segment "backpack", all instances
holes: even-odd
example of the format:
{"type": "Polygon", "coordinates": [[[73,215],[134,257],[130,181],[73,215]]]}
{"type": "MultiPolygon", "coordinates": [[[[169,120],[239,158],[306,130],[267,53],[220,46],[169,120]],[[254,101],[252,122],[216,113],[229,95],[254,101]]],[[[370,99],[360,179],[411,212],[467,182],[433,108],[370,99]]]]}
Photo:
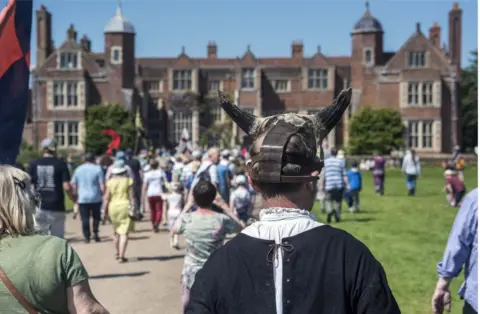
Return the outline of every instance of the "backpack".
{"type": "Polygon", "coordinates": [[[203,171],[197,175],[197,177],[199,180],[203,180],[211,182],[211,178],[210,175],[209,170],[212,165],[211,163],[204,171],[203,171]]]}

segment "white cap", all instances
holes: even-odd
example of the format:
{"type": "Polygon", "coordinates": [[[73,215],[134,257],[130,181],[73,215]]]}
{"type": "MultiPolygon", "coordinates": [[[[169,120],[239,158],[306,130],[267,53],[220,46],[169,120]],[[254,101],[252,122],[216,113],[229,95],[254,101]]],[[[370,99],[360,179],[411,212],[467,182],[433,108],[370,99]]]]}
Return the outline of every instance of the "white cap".
{"type": "Polygon", "coordinates": [[[199,150],[196,150],[192,152],[192,157],[195,158],[199,158],[203,155],[202,154],[199,150]]]}
{"type": "Polygon", "coordinates": [[[236,175],[235,182],[237,184],[246,184],[247,181],[245,176],[243,175],[238,175],[237,177],[236,175]]]}
{"type": "Polygon", "coordinates": [[[222,149],[221,156],[226,157],[228,157],[230,155],[230,151],[228,149],[224,149],[223,151],[222,149]]]}

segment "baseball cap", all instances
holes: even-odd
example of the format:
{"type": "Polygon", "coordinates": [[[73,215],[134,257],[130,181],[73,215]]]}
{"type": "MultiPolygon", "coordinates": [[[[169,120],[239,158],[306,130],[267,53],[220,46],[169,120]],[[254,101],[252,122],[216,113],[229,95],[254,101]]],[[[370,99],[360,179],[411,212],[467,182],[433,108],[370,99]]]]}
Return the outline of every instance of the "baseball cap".
{"type": "Polygon", "coordinates": [[[226,149],[224,149],[223,151],[222,149],[221,156],[226,157],[228,157],[230,155],[230,151],[226,149]]]}
{"type": "Polygon", "coordinates": [[[55,151],[56,149],[56,141],[53,139],[49,138],[45,138],[41,143],[40,145],[42,149],[46,149],[51,151],[55,151]]]}

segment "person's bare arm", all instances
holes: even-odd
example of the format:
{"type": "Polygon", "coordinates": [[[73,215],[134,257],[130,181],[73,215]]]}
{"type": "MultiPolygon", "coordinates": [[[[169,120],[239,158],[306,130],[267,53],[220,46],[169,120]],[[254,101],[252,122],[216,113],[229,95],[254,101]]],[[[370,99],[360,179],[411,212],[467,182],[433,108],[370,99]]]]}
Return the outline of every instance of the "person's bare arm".
{"type": "Polygon", "coordinates": [[[222,211],[244,229],[245,225],[244,222],[240,220],[237,216],[225,201],[221,195],[220,195],[217,190],[217,194],[215,199],[213,203],[217,206],[222,209],[222,211]]]}
{"type": "Polygon", "coordinates": [[[67,288],[67,300],[68,312],[71,314],[110,314],[95,298],[90,288],[88,280],[85,280],[75,285],[67,288]]]}

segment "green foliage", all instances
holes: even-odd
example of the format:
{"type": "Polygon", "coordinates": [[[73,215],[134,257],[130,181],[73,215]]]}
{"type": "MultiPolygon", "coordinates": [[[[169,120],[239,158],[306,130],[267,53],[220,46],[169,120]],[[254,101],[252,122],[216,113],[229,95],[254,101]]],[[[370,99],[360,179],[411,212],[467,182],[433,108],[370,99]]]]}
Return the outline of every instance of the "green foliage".
{"type": "Polygon", "coordinates": [[[366,107],[354,115],[350,121],[349,126],[349,152],[354,155],[371,154],[377,151],[384,154],[389,153],[392,148],[398,148],[404,145],[403,135],[404,129],[400,113],[391,109],[374,109],[370,107],[366,107]]]}
{"type": "Polygon", "coordinates": [[[32,161],[40,157],[41,155],[41,151],[34,149],[34,147],[26,142],[23,138],[21,143],[19,153],[17,157],[17,162],[21,163],[23,165],[27,165],[32,161]]]}
{"type": "Polygon", "coordinates": [[[462,144],[461,147],[469,150],[478,145],[478,105],[477,107],[478,99],[478,51],[472,51],[471,56],[470,65],[466,68],[462,70],[462,80],[460,86],[460,112],[461,122],[460,120],[462,138],[461,139],[462,144]]]}
{"type": "Polygon", "coordinates": [[[97,105],[88,108],[86,114],[86,135],[85,148],[87,152],[93,152],[99,154],[104,153],[107,149],[108,145],[112,138],[101,133],[103,129],[112,129],[119,133],[121,140],[120,149],[133,148],[136,135],[136,131],[134,123],[134,116],[122,106],[117,104],[110,104],[106,105],[97,105]]]}

